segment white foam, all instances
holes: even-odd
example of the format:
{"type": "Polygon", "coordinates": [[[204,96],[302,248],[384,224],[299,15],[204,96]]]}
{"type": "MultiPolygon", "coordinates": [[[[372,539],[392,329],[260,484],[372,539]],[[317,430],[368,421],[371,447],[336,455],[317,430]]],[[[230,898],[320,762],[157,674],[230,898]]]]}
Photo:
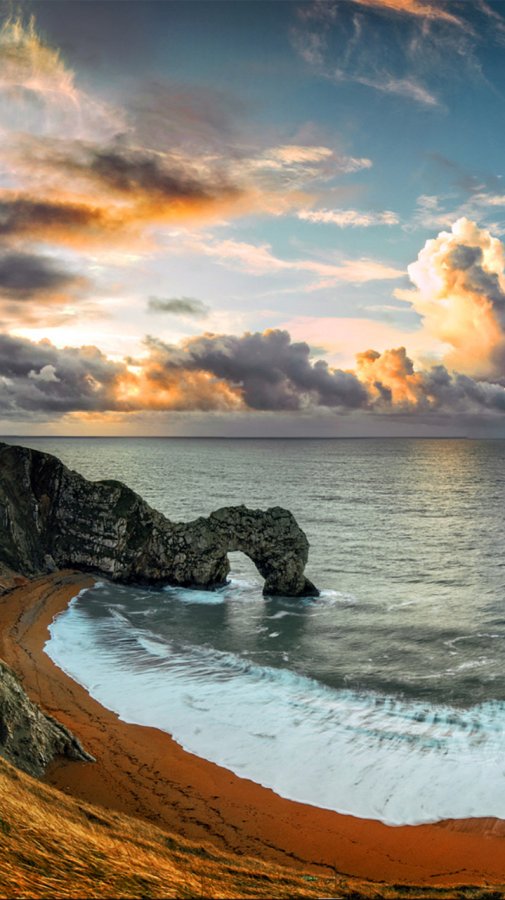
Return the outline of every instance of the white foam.
{"type": "Polygon", "coordinates": [[[225,603],[228,599],[232,598],[234,594],[240,591],[241,595],[241,602],[248,598],[255,601],[262,599],[260,582],[236,578],[232,578],[225,585],[215,590],[201,590],[190,588],[184,588],[167,586],[162,589],[163,593],[173,597],[182,603],[194,605],[217,605],[225,603]]]}
{"type": "Polygon", "coordinates": [[[399,825],[434,821],[450,817],[493,816],[505,818],[505,703],[490,702],[464,710],[415,702],[409,703],[371,693],[333,690],[318,682],[285,669],[263,667],[235,654],[164,640],[148,630],[135,628],[122,617],[94,620],[75,602],[50,625],[51,638],[44,649],[57,665],[85,687],[96,700],[118,713],[124,721],[154,726],[171,733],[184,748],[270,788],[285,797],[329,809],[399,825]]]}
{"type": "Polygon", "coordinates": [[[311,600],[310,603],[316,605],[316,607],[325,606],[333,606],[337,605],[354,606],[358,604],[358,600],[354,595],[330,589],[322,589],[317,600],[311,600]]]}

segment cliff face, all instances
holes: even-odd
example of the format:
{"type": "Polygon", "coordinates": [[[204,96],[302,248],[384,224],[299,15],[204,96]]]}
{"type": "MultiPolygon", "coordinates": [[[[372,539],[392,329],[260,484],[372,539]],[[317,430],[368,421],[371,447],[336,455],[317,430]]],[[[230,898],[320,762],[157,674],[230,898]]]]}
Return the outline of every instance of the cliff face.
{"type": "Polygon", "coordinates": [[[227,507],[189,523],[173,523],[151,508],[140,496],[118,481],[91,482],[67,468],[55,457],[26,448],[0,444],[0,560],[15,571],[30,576],[58,567],[70,567],[96,572],[117,581],[210,588],[224,584],[229,571],[228,552],[239,549],[251,558],[265,580],[264,593],[290,596],[317,595],[318,591],[304,575],[309,545],[306,537],[289,511],[276,507],[263,511],[237,507],[227,507]]]}
{"type": "Polygon", "coordinates": [[[92,761],[93,757],[86,753],[79,742],[67,728],[43,713],[39,707],[30,701],[12,670],[0,660],[0,756],[32,775],[38,776],[42,775],[47,765],[57,756],[66,756],[75,760],[92,761]]]}

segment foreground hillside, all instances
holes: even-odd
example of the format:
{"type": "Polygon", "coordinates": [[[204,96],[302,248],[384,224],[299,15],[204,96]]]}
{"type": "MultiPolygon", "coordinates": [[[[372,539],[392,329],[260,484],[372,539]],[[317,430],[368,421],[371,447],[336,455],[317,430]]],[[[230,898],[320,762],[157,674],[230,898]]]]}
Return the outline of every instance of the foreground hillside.
{"type": "Polygon", "coordinates": [[[193,843],[165,832],[145,822],[75,800],[32,778],[0,759],[0,896],[6,898],[109,898],[118,897],[145,898],[201,898],[295,897],[378,898],[422,897],[455,898],[497,898],[505,896],[501,890],[476,888],[442,889],[384,886],[344,879],[339,875],[325,877],[295,872],[259,861],[220,852],[210,845],[193,843]]]}

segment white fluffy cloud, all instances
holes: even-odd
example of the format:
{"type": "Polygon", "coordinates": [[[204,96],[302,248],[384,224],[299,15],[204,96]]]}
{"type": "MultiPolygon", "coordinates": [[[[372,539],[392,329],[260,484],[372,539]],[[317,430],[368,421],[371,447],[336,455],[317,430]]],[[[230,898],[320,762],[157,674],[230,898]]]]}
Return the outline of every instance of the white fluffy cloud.
{"type": "Polygon", "coordinates": [[[469,219],[461,218],[455,222],[450,231],[443,231],[434,239],[428,240],[415,261],[407,269],[416,290],[397,292],[397,296],[410,301],[424,321],[424,326],[430,334],[450,347],[445,362],[456,370],[481,378],[502,379],[505,375],[505,255],[501,241],[469,219]]]}

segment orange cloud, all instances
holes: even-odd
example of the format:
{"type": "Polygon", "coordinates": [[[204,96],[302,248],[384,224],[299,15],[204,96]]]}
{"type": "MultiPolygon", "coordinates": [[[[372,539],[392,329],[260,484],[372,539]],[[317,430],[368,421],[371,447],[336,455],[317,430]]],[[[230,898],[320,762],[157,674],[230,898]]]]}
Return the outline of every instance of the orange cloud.
{"type": "Polygon", "coordinates": [[[144,362],[143,366],[125,369],[115,384],[115,403],[117,408],[126,411],[150,410],[159,411],[168,410],[177,411],[188,410],[211,411],[237,411],[244,408],[242,393],[240,389],[206,371],[191,371],[180,368],[173,371],[167,370],[152,356],[144,362]]]}
{"type": "Polygon", "coordinates": [[[259,185],[248,172],[234,178],[223,173],[224,161],[204,165],[175,153],[165,154],[144,150],[71,141],[26,137],[2,149],[0,154],[22,184],[19,188],[0,191],[0,235],[33,237],[67,245],[86,245],[106,236],[118,243],[126,238],[147,244],[150,226],[204,223],[257,212],[276,215],[312,200],[301,190],[259,185]]]}
{"type": "Polygon", "coordinates": [[[414,365],[407,355],[405,347],[390,349],[380,353],[374,350],[369,350],[357,354],[356,361],[356,373],[358,377],[366,386],[373,404],[377,403],[392,407],[415,407],[427,399],[424,379],[422,373],[414,371],[414,365]]]}
{"type": "Polygon", "coordinates": [[[457,16],[450,12],[441,5],[427,2],[424,0],[353,0],[353,2],[359,5],[411,16],[425,19],[438,20],[463,28],[467,27],[466,23],[457,16]]]}
{"type": "Polygon", "coordinates": [[[503,377],[505,356],[505,258],[503,244],[484,229],[480,229],[475,222],[462,217],[452,227],[450,232],[442,231],[436,239],[427,241],[417,260],[408,267],[408,273],[417,290],[396,292],[397,296],[410,302],[423,319],[425,328],[429,333],[452,348],[445,357],[447,364],[459,371],[484,378],[503,377]]]}
{"type": "Polygon", "coordinates": [[[113,415],[134,416],[143,412],[216,411],[232,413],[262,411],[279,412],[330,410],[340,414],[354,411],[410,415],[442,412],[446,415],[487,412],[497,415],[505,413],[505,388],[498,384],[477,381],[461,374],[449,373],[443,365],[416,371],[404,348],[378,352],[371,349],[358,355],[356,372],[329,367],[323,360],[311,361],[309,347],[302,342],[294,344],[287,332],[274,330],[241,336],[204,334],[173,347],[155,339],[147,340],[147,353],[142,359],[113,361],[94,346],[57,348],[48,341],[34,343],[26,339],[0,334],[0,416],[4,419],[53,419],[72,414],[109,417],[113,415]]]}
{"type": "MultiPolygon", "coordinates": [[[[103,238],[118,243],[126,240],[148,245],[154,226],[209,222],[252,213],[281,214],[315,202],[307,186],[326,182],[336,176],[371,167],[370,159],[345,155],[323,145],[289,143],[266,148],[259,145],[246,153],[240,143],[220,143],[210,153],[207,141],[198,149],[183,141],[172,127],[172,116],[182,116],[185,132],[200,134],[201,127],[208,129],[214,118],[206,108],[210,96],[204,94],[188,113],[182,98],[166,110],[170,128],[162,145],[149,143],[149,127],[146,134],[126,113],[85,92],[58,50],[47,45],[37,32],[33,18],[26,24],[21,18],[10,17],[0,26],[0,160],[6,171],[8,189],[0,193],[0,235],[12,240],[34,239],[78,247],[98,244],[103,238]]],[[[160,93],[153,87],[155,107],[147,118],[158,121],[160,93]]],[[[222,97],[217,110],[217,123],[226,129],[222,97]]]]}

